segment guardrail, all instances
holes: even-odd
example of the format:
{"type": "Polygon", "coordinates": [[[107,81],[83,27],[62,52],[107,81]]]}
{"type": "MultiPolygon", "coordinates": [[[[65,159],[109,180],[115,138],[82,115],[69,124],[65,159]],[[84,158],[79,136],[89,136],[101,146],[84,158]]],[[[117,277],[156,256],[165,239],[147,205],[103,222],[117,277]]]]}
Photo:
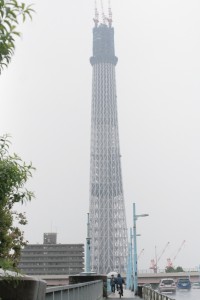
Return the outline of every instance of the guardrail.
{"type": "Polygon", "coordinates": [[[46,289],[46,295],[45,300],[102,300],[103,298],[103,282],[100,280],[96,280],[98,281],[93,281],[84,283],[68,285],[66,286],[54,287],[50,287],[46,289]]]}
{"type": "MultiPolygon", "coordinates": [[[[143,274],[155,274],[153,269],[142,269],[138,270],[138,275],[143,274]]],[[[197,267],[195,268],[184,268],[184,272],[188,273],[193,272],[199,272],[199,268],[197,267]]],[[[166,269],[158,269],[157,272],[157,274],[162,273],[166,273],[166,269]]]]}
{"type": "Polygon", "coordinates": [[[142,290],[142,298],[145,300],[170,300],[175,299],[167,296],[168,295],[161,294],[158,292],[148,287],[143,287],[142,290]]]}

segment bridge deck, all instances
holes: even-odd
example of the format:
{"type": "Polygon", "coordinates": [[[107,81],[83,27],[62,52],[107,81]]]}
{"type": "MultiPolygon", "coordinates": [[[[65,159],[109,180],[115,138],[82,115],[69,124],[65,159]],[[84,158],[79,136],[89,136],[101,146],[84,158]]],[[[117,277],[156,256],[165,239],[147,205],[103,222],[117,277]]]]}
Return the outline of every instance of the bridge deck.
{"type": "MultiPolygon", "coordinates": [[[[135,297],[133,292],[129,290],[125,290],[124,288],[124,294],[121,299],[124,300],[131,299],[135,299],[139,297],[135,297]]],[[[120,298],[119,297],[117,290],[115,293],[110,294],[108,298],[111,299],[115,300],[120,298]]]]}

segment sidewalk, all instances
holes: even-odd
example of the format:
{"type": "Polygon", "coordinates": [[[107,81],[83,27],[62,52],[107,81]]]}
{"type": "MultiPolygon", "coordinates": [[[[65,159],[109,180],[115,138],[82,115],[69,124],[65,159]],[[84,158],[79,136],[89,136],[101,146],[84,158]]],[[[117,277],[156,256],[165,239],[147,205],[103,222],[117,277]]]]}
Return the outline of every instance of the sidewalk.
{"type": "MultiPolygon", "coordinates": [[[[139,297],[135,296],[134,297],[134,292],[133,292],[129,290],[125,290],[124,288],[124,294],[121,298],[122,300],[135,299],[139,297]]],[[[117,291],[116,292],[109,295],[108,299],[114,299],[112,300],[116,299],[120,299],[120,298],[117,291]]]]}

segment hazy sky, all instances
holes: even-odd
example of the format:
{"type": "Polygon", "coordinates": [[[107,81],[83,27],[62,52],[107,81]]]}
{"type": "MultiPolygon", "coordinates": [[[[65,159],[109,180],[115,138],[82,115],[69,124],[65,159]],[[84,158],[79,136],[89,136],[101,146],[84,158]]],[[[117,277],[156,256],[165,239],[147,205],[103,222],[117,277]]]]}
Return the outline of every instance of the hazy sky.
{"type": "MultiPolygon", "coordinates": [[[[112,5],[115,33],[116,56],[120,59],[116,68],[119,127],[123,182],[128,228],[132,223],[132,202],[136,203],[137,214],[148,213],[150,217],[137,219],[137,232],[142,235],[138,239],[138,254],[144,247],[144,251],[139,261],[139,269],[148,269],[155,252],[155,245],[159,256],[167,242],[171,242],[159,263],[159,268],[164,268],[168,257],[173,258],[182,242],[187,241],[175,260],[174,265],[193,268],[200,264],[200,239],[198,234],[200,219],[200,86],[200,0],[113,0],[112,5]]],[[[25,229],[25,235],[30,243],[42,242],[44,232],[58,231],[58,242],[65,243],[85,243],[87,215],[89,208],[89,175],[91,90],[92,68],[88,60],[92,53],[92,37],[94,0],[41,0],[34,0],[36,13],[31,21],[26,22],[22,27],[23,37],[18,40],[15,54],[9,67],[0,77],[1,101],[0,134],[8,133],[12,134],[12,149],[26,161],[32,161],[37,170],[28,186],[35,192],[36,199],[21,209],[26,210],[29,223],[25,229]]],[[[104,0],[105,8],[108,3],[104,0]]]]}

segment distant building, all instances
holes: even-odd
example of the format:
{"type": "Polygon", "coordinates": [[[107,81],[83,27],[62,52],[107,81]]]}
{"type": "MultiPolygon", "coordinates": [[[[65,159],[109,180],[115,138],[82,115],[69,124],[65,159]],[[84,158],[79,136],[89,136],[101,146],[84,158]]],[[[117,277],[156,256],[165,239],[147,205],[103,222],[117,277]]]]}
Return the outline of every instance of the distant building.
{"type": "Polygon", "coordinates": [[[43,243],[46,244],[57,244],[57,233],[44,233],[43,239],[43,243]]]}
{"type": "Polygon", "coordinates": [[[66,274],[64,275],[78,274],[83,272],[84,266],[84,244],[57,244],[57,233],[44,233],[44,239],[43,244],[29,244],[22,250],[20,262],[18,266],[22,273],[29,275],[51,275],[49,274],[57,275],[66,274]]]}

